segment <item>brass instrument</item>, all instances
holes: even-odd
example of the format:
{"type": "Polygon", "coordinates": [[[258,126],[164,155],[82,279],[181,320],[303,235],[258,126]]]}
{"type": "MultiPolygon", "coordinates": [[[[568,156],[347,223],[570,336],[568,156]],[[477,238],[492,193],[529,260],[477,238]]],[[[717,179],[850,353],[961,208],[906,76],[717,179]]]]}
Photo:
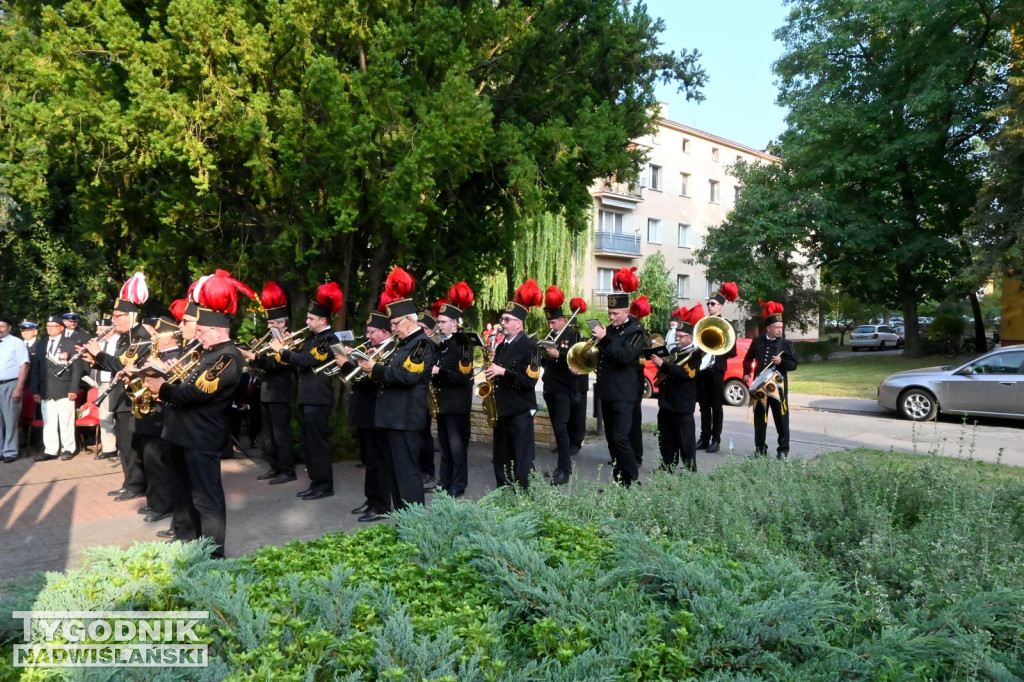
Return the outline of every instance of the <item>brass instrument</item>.
{"type": "MultiPolygon", "coordinates": [[[[166,382],[171,383],[179,383],[187,377],[199,362],[202,356],[201,340],[193,339],[185,348],[175,364],[168,368],[166,382]]],[[[127,389],[133,404],[132,411],[135,418],[143,418],[150,415],[154,411],[157,398],[145,385],[142,377],[137,377],[131,381],[127,389]],[[132,386],[138,386],[137,390],[132,390],[132,386]]],[[[155,359],[155,355],[150,356],[155,359]]]]}
{"type": "MultiPolygon", "coordinates": [[[[58,377],[62,377],[74,363],[81,359],[86,350],[83,346],[83,350],[78,352],[68,359],[67,363],[62,365],[55,374],[58,377]]],[[[103,334],[96,338],[97,343],[101,343],[107,339],[111,334],[116,332],[112,324],[103,334]]]]}
{"type": "MultiPolygon", "coordinates": [[[[366,355],[368,358],[377,363],[386,363],[398,348],[395,337],[390,336],[366,355]]],[[[335,358],[314,369],[315,373],[334,376],[340,373],[342,368],[335,358]]],[[[359,365],[341,378],[342,382],[349,386],[366,378],[366,374],[359,365]]],[[[368,347],[366,342],[354,349],[364,353],[368,347]]]]}
{"type": "Polygon", "coordinates": [[[571,347],[568,352],[566,358],[568,366],[581,374],[589,374],[595,371],[597,366],[599,351],[595,346],[598,340],[597,337],[592,334],[588,340],[578,342],[571,347]]]}
{"type": "MultiPolygon", "coordinates": [[[[492,380],[486,379],[485,381],[477,385],[475,391],[477,396],[481,399],[488,426],[494,427],[498,418],[496,399],[494,392],[495,387],[492,380]]],[[[497,336],[504,331],[502,325],[497,325],[494,329],[489,341],[489,345],[482,347],[483,361],[480,372],[493,365],[494,346],[497,336]]]]}
{"type": "MultiPolygon", "coordinates": [[[[136,376],[128,381],[125,391],[133,403],[133,413],[136,418],[141,418],[150,414],[153,410],[152,402],[154,398],[145,386],[143,377],[136,376]],[[145,411],[139,410],[140,405],[144,406],[145,411]]],[[[155,335],[150,341],[150,351],[147,365],[159,358],[158,340],[169,337],[177,337],[182,334],[179,330],[155,335]]]]}
{"type": "Polygon", "coordinates": [[[428,411],[432,419],[436,420],[439,414],[439,396],[437,387],[433,384],[432,380],[428,380],[428,392],[427,399],[428,411]]]}
{"type": "MultiPolygon", "coordinates": [[[[275,353],[270,343],[275,339],[273,328],[252,345],[251,352],[258,356],[275,353]]],[[[308,325],[296,331],[288,334],[281,338],[283,345],[282,350],[295,350],[304,339],[309,330],[308,325]]]]}
{"type": "MultiPolygon", "coordinates": [[[[729,352],[735,344],[735,331],[729,323],[721,317],[709,316],[701,319],[694,325],[693,334],[694,344],[708,356],[715,356],[724,354],[729,352]]],[[[689,361],[695,351],[692,351],[674,363],[682,366],[689,361]]],[[[659,382],[662,377],[660,371],[655,379],[655,385],[659,382]]]]}
{"type": "Polygon", "coordinates": [[[572,324],[578,314],[578,310],[574,310],[571,316],[564,326],[552,338],[553,329],[545,338],[537,342],[537,345],[544,349],[555,347],[563,334],[572,324]]]}
{"type": "MultiPolygon", "coordinates": [[[[323,364],[318,366],[313,369],[313,374],[322,374],[329,377],[335,376],[341,372],[342,366],[338,363],[336,358],[332,358],[323,364]]],[[[358,351],[365,354],[369,341],[367,341],[353,348],[353,351],[358,351]]],[[[384,342],[386,343],[390,341],[390,338],[384,342]]],[[[349,374],[356,374],[354,372],[349,374]]]]}

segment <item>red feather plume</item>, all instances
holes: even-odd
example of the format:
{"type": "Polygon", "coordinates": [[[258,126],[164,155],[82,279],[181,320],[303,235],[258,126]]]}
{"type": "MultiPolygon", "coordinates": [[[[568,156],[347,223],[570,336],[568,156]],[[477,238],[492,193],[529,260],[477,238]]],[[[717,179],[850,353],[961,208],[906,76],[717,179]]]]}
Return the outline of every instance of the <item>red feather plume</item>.
{"type": "Polygon", "coordinates": [[[285,293],[281,287],[274,281],[269,281],[262,290],[260,296],[260,301],[265,308],[279,308],[287,305],[288,301],[285,293]]]}
{"type": "Polygon", "coordinates": [[[570,300],[570,307],[571,311],[580,314],[586,312],[588,305],[584,298],[576,297],[570,300]]]}
{"type": "Polygon", "coordinates": [[[395,266],[387,278],[385,284],[385,291],[388,291],[397,300],[408,297],[415,285],[415,279],[401,267],[395,266]]]}
{"type": "Polygon", "coordinates": [[[217,269],[213,275],[204,276],[195,284],[191,294],[194,301],[203,306],[225,314],[234,315],[237,311],[237,293],[240,291],[250,298],[259,302],[259,298],[251,288],[231,276],[228,271],[217,269]]]}
{"type": "Polygon", "coordinates": [[[733,302],[738,298],[739,290],[737,284],[734,282],[725,282],[720,286],[719,290],[728,302],[733,302]]]}
{"type": "Polygon", "coordinates": [[[475,299],[474,293],[467,283],[463,281],[455,284],[449,289],[447,296],[451,303],[463,311],[472,305],[475,299]]]}
{"type": "Polygon", "coordinates": [[[670,319],[675,319],[679,321],[686,321],[689,312],[688,308],[684,307],[680,307],[671,313],[670,319]]]}
{"type": "Polygon", "coordinates": [[[563,292],[556,285],[550,285],[547,289],[545,294],[544,307],[549,308],[559,308],[563,305],[565,296],[563,292]]]}
{"type": "Polygon", "coordinates": [[[340,310],[343,304],[343,294],[340,288],[334,281],[320,285],[317,290],[314,297],[319,304],[325,306],[333,313],[335,313],[340,310]]]}
{"type": "Polygon", "coordinates": [[[759,302],[762,306],[762,317],[765,318],[774,314],[781,314],[784,312],[784,308],[782,304],[774,301],[765,302],[759,298],[759,302]]]}
{"type": "Polygon", "coordinates": [[[440,298],[431,306],[430,311],[431,315],[436,319],[440,313],[442,306],[452,302],[447,298],[440,298]]]}
{"type": "Polygon", "coordinates": [[[534,279],[529,279],[516,290],[515,301],[528,309],[537,306],[542,305],[544,297],[537,283],[534,279]]]}
{"type": "Polygon", "coordinates": [[[613,289],[627,293],[635,292],[638,287],[639,283],[636,273],[637,267],[629,268],[622,268],[616,272],[613,278],[613,289]]]}
{"type": "Polygon", "coordinates": [[[695,326],[699,320],[703,319],[706,315],[702,304],[698,304],[690,309],[685,320],[685,321],[695,326]]]}
{"type": "Polygon", "coordinates": [[[651,312],[650,304],[646,296],[640,296],[631,303],[629,309],[629,313],[639,320],[649,315],[651,312]]]}
{"type": "Polygon", "coordinates": [[[387,306],[391,303],[404,298],[403,296],[399,296],[391,293],[387,289],[381,294],[378,309],[382,313],[387,313],[387,306]]]}
{"type": "Polygon", "coordinates": [[[179,323],[183,318],[184,313],[189,302],[186,298],[180,298],[172,302],[169,308],[171,314],[179,323]]]}

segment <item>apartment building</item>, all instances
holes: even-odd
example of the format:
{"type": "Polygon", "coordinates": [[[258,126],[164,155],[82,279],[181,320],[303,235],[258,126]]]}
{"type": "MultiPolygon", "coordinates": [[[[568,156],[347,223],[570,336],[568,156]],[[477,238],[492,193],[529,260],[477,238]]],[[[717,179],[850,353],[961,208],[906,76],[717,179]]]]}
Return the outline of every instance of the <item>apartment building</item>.
{"type": "MultiPolygon", "coordinates": [[[[593,306],[605,306],[607,294],[612,292],[613,273],[623,267],[642,266],[646,256],[661,252],[675,281],[677,306],[692,306],[704,302],[719,284],[707,279],[703,266],[688,262],[695,248],[701,246],[709,228],[721,224],[734,205],[739,187],[736,179],[728,171],[739,159],[751,163],[777,163],[779,159],[767,153],[667,119],[667,107],[662,105],[662,118],[655,133],[634,142],[648,151],[648,163],[637,185],[628,185],[611,179],[598,181],[590,190],[594,199],[592,248],[585,263],[582,284],[593,306]]],[[[742,315],[734,304],[727,304],[723,314],[728,319],[735,320],[742,315]]]]}

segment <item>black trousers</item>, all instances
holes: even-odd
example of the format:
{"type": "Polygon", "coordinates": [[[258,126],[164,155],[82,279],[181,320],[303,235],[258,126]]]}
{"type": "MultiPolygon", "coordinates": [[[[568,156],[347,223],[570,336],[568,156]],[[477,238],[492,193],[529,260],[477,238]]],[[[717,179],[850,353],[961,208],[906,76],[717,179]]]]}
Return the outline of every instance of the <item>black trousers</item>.
{"type": "Polygon", "coordinates": [[[190,449],[169,443],[168,448],[171,455],[184,463],[187,472],[185,493],[177,500],[172,525],[180,541],[191,541],[203,536],[214,540],[215,547],[210,556],[223,559],[226,533],[226,505],[220,470],[221,452],[190,449]]]}
{"type": "Polygon", "coordinates": [[[421,433],[421,438],[418,461],[421,473],[426,474],[433,478],[435,474],[434,451],[434,441],[430,425],[431,419],[428,411],[428,416],[427,427],[421,433]]]}
{"type": "Polygon", "coordinates": [[[452,496],[464,493],[468,485],[468,445],[470,438],[470,412],[456,414],[439,414],[437,420],[438,438],[441,451],[439,484],[452,496]]]}
{"type": "MultiPolygon", "coordinates": [[[[788,455],[790,438],[788,401],[784,409],[783,404],[778,401],[769,399],[767,402],[768,408],[771,412],[778,435],[778,443],[777,456],[781,458],[788,455]]],[[[755,403],[753,410],[753,416],[755,440],[755,451],[761,455],[767,455],[766,437],[767,433],[767,415],[764,407],[759,403],[755,403]]]]}
{"type": "Polygon", "coordinates": [[[716,370],[706,370],[698,373],[697,398],[700,409],[700,440],[707,443],[720,443],[723,424],[724,382],[724,373],[716,370]]]}
{"type": "Polygon", "coordinates": [[[534,469],[535,455],[535,440],[533,416],[528,410],[515,415],[497,418],[493,431],[492,460],[497,486],[507,486],[515,482],[524,489],[528,488],[530,472],[534,469]]]}
{"type": "Polygon", "coordinates": [[[365,465],[364,472],[364,493],[368,506],[378,513],[385,513],[391,510],[391,501],[392,491],[389,484],[393,477],[391,473],[384,471],[388,446],[383,431],[372,428],[357,428],[357,436],[360,447],[361,459],[365,465]]]}
{"type": "Polygon", "coordinates": [[[387,477],[387,483],[391,493],[391,500],[396,510],[404,508],[410,504],[416,503],[422,505],[424,501],[424,490],[421,471],[419,465],[419,455],[422,437],[420,431],[383,430],[388,445],[382,473],[387,477]]]}
{"type": "Polygon", "coordinates": [[[587,407],[587,392],[579,392],[579,400],[570,406],[569,427],[569,434],[571,449],[571,453],[578,453],[585,439],[586,433],[587,407]]]}
{"type": "Polygon", "coordinates": [[[544,393],[544,401],[547,406],[557,448],[557,470],[571,475],[573,469],[571,457],[574,443],[570,434],[570,426],[573,407],[580,405],[580,393],[544,393]]]}
{"type": "Polygon", "coordinates": [[[141,454],[147,477],[147,487],[146,494],[148,506],[156,513],[164,513],[173,512],[177,504],[177,498],[185,495],[187,483],[187,468],[181,458],[173,456],[167,443],[161,437],[136,434],[136,448],[141,454]]]}
{"type": "Polygon", "coordinates": [[[294,475],[295,469],[293,435],[291,428],[291,408],[289,403],[265,403],[260,404],[264,422],[268,427],[263,430],[264,438],[264,457],[272,469],[282,473],[294,475]]]}
{"type": "Polygon", "coordinates": [[[613,461],[613,477],[627,487],[638,479],[640,463],[634,449],[634,441],[631,437],[633,428],[634,416],[637,401],[615,401],[601,400],[601,406],[606,438],[610,455],[613,461]]]}
{"type": "Polygon", "coordinates": [[[333,493],[333,468],[332,463],[333,455],[329,438],[329,419],[333,405],[301,405],[301,433],[306,460],[306,468],[310,481],[310,490],[333,493]]]}
{"type": "Polygon", "coordinates": [[[136,494],[145,494],[147,486],[146,475],[141,455],[134,447],[134,415],[130,412],[115,412],[114,417],[114,429],[118,454],[124,477],[122,487],[136,494]]]}
{"type": "Polygon", "coordinates": [[[696,471],[695,421],[692,413],[686,414],[660,408],[657,419],[659,434],[659,445],[663,468],[669,472],[674,472],[676,465],[681,461],[684,466],[691,471],[696,471]]]}
{"type": "Polygon", "coordinates": [[[642,425],[643,421],[641,396],[633,402],[633,410],[632,419],[630,427],[630,442],[634,453],[638,472],[642,465],[644,450],[642,425]]]}

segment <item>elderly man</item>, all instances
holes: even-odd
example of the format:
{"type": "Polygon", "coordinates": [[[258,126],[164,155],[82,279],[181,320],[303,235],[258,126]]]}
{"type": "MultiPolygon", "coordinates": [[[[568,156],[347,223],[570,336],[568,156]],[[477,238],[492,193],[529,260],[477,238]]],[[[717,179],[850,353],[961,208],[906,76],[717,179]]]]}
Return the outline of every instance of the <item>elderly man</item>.
{"type": "Polygon", "coordinates": [[[35,461],[40,462],[55,459],[59,456],[66,461],[72,459],[76,448],[74,434],[75,404],[82,365],[76,360],[67,371],[62,371],[75,352],[73,341],[64,335],[64,327],[59,316],[50,316],[46,323],[47,336],[41,376],[41,399],[43,422],[43,438],[44,452],[36,457],[35,461]]]}
{"type": "Polygon", "coordinates": [[[17,459],[19,446],[18,437],[18,424],[24,391],[29,373],[29,356],[24,341],[10,335],[13,324],[12,320],[6,317],[0,317],[0,454],[5,462],[13,462],[17,459]]]}

